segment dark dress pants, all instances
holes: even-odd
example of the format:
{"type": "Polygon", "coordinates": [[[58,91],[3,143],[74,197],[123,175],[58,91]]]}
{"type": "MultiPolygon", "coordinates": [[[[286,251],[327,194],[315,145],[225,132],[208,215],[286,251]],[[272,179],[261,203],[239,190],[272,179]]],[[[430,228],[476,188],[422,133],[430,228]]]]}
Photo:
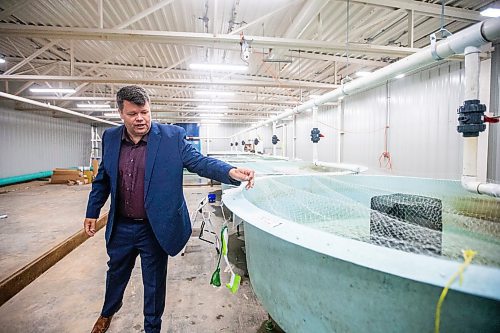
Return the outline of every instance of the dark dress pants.
{"type": "Polygon", "coordinates": [[[106,285],[105,299],[101,315],[105,317],[111,316],[118,311],[121,305],[125,289],[128,283],[138,254],[141,258],[142,275],[144,288],[144,328],[146,333],[159,333],[161,329],[161,317],[164,311],[165,304],[167,265],[168,256],[160,246],[147,220],[139,221],[118,217],[115,221],[111,238],[107,246],[107,251],[109,258],[106,285]]]}

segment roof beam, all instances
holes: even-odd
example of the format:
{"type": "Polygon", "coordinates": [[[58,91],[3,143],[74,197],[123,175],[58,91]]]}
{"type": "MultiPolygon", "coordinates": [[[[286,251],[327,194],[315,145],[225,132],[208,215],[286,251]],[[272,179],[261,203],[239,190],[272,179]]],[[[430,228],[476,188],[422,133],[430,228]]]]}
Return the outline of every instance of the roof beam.
{"type": "Polygon", "coordinates": [[[114,27],[116,29],[123,29],[128,26],[134,23],[156,11],[166,6],[175,0],[163,0],[156,4],[135,15],[126,21],[114,27]]]}
{"type": "MultiPolygon", "coordinates": [[[[240,36],[224,34],[215,36],[208,33],[178,32],[166,31],[134,30],[104,29],[86,28],[65,28],[41,26],[31,26],[2,23],[0,27],[0,36],[33,37],[60,39],[99,40],[104,41],[143,42],[200,46],[213,46],[219,44],[237,50],[239,49],[240,36]]],[[[251,41],[253,47],[295,49],[330,52],[345,52],[345,44],[331,41],[319,41],[271,37],[251,36],[245,36],[247,40],[251,41]]],[[[368,44],[350,43],[349,49],[352,53],[375,54],[398,56],[406,56],[421,50],[414,48],[388,46],[368,44]]]]}
{"type": "Polygon", "coordinates": [[[294,18],[294,22],[290,25],[286,31],[283,36],[287,38],[299,38],[305,30],[311,23],[311,21],[317,17],[318,13],[328,4],[327,0],[318,1],[316,0],[309,0],[301,9],[298,15],[294,18]]]}
{"type": "MultiPolygon", "coordinates": [[[[315,53],[301,52],[297,58],[301,58],[305,59],[325,61],[333,61],[342,63],[361,64],[359,65],[378,67],[383,67],[389,64],[389,63],[381,61],[372,60],[355,58],[349,57],[348,59],[344,56],[339,56],[320,54],[315,53]]],[[[297,49],[292,51],[298,51],[297,49]]]]}
{"type": "Polygon", "coordinates": [[[82,76],[64,76],[34,75],[3,75],[0,75],[0,81],[48,81],[71,82],[104,83],[151,84],[168,85],[215,85],[238,86],[268,87],[287,88],[298,88],[331,89],[337,88],[337,85],[325,83],[320,83],[304,81],[298,81],[291,80],[275,82],[271,81],[253,80],[215,80],[213,81],[201,79],[175,79],[153,78],[133,78],[82,76]]]}
{"type": "MultiPolygon", "coordinates": [[[[79,68],[90,67],[104,69],[110,69],[114,70],[150,72],[153,78],[157,78],[162,75],[167,73],[172,74],[189,75],[199,77],[201,72],[181,69],[172,69],[184,62],[192,56],[188,56],[175,63],[167,68],[144,67],[135,65],[126,65],[104,64],[107,60],[102,61],[98,64],[82,62],[76,62],[75,66],[79,68]]],[[[301,58],[322,61],[337,61],[344,62],[348,61],[343,57],[308,53],[299,55],[301,58]]],[[[379,61],[350,58],[349,63],[359,63],[366,66],[383,67],[389,63],[379,61]]],[[[243,74],[233,73],[230,75],[234,78],[243,79],[257,79],[262,81],[275,80],[274,78],[258,77],[243,74]]],[[[40,59],[32,60],[33,63],[55,63],[52,60],[40,59]]],[[[57,62],[62,65],[70,65],[69,61],[62,60],[57,62]]],[[[9,62],[14,62],[19,61],[19,58],[8,57],[9,62]]],[[[281,77],[278,82],[288,82],[289,80],[281,77]]],[[[86,71],[78,76],[83,76],[89,74],[89,70],[84,70],[86,71]]],[[[297,82],[299,81],[293,80],[291,82],[297,82]]]]}
{"type": "MultiPolygon", "coordinates": [[[[352,2],[357,3],[397,9],[413,10],[418,13],[426,15],[430,14],[430,16],[441,16],[441,5],[428,3],[422,1],[402,0],[351,0],[352,2]]],[[[483,19],[478,11],[471,10],[446,6],[445,7],[444,16],[453,19],[457,19],[476,22],[483,19]]]]}
{"type": "MultiPolygon", "coordinates": [[[[288,100],[264,100],[242,99],[220,99],[216,100],[221,103],[232,104],[261,105],[297,105],[297,102],[288,100]]],[[[83,97],[75,96],[61,96],[63,97],[55,96],[30,96],[29,98],[33,100],[46,101],[115,101],[115,97],[91,97],[81,96],[83,97]]],[[[154,103],[209,103],[215,101],[212,99],[183,98],[159,98],[151,97],[151,101],[154,103]]]]}
{"type": "Polygon", "coordinates": [[[47,50],[58,42],[59,42],[59,40],[55,40],[47,44],[23,60],[6,71],[3,73],[6,75],[10,74],[31,61],[33,59],[47,50]]]}
{"type": "Polygon", "coordinates": [[[305,0],[296,0],[294,1],[288,1],[285,5],[274,10],[245,25],[241,26],[241,27],[230,32],[229,35],[234,35],[245,29],[246,29],[255,24],[265,20],[270,17],[283,10],[295,4],[300,1],[301,2],[305,0]]]}
{"type": "Polygon", "coordinates": [[[1,12],[0,13],[0,20],[3,20],[7,18],[15,12],[21,9],[30,3],[34,1],[32,0],[17,0],[14,5],[11,6],[6,8],[1,12]]]}

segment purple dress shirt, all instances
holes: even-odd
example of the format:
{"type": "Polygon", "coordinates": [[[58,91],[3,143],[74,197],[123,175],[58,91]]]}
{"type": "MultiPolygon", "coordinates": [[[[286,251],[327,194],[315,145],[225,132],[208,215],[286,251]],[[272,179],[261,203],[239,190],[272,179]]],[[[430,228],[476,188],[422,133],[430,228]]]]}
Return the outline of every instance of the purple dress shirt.
{"type": "Polygon", "coordinates": [[[140,141],[136,144],[130,139],[124,127],[121,144],[119,163],[118,194],[117,206],[119,215],[127,218],[138,219],[146,219],[147,217],[144,205],[144,184],[146,161],[146,154],[148,134],[142,137],[140,141]]]}

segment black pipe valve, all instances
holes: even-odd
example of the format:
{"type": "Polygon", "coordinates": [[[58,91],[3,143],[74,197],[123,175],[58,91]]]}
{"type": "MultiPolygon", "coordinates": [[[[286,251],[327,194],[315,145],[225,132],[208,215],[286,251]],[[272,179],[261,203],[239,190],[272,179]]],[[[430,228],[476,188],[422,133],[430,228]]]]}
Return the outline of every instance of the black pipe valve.
{"type": "Polygon", "coordinates": [[[311,137],[311,141],[314,143],[318,143],[320,140],[321,134],[319,129],[317,128],[313,128],[310,135],[311,137]]]}
{"type": "Polygon", "coordinates": [[[480,104],[480,100],[468,100],[464,102],[464,105],[459,107],[457,111],[459,115],[458,119],[459,123],[457,127],[457,131],[463,134],[463,137],[475,137],[479,136],[479,132],[483,132],[486,128],[483,117],[486,110],[486,106],[484,104],[480,104]]]}

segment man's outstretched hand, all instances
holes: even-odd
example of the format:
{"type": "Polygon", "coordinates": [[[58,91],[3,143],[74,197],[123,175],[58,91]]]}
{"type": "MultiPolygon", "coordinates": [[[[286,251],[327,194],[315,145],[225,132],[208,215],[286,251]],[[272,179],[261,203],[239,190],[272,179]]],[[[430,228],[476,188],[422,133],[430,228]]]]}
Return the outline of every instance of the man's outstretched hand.
{"type": "Polygon", "coordinates": [[[242,181],[246,181],[248,182],[245,188],[248,189],[252,188],[254,185],[254,170],[246,168],[232,168],[229,172],[229,176],[235,180],[242,181]]]}

